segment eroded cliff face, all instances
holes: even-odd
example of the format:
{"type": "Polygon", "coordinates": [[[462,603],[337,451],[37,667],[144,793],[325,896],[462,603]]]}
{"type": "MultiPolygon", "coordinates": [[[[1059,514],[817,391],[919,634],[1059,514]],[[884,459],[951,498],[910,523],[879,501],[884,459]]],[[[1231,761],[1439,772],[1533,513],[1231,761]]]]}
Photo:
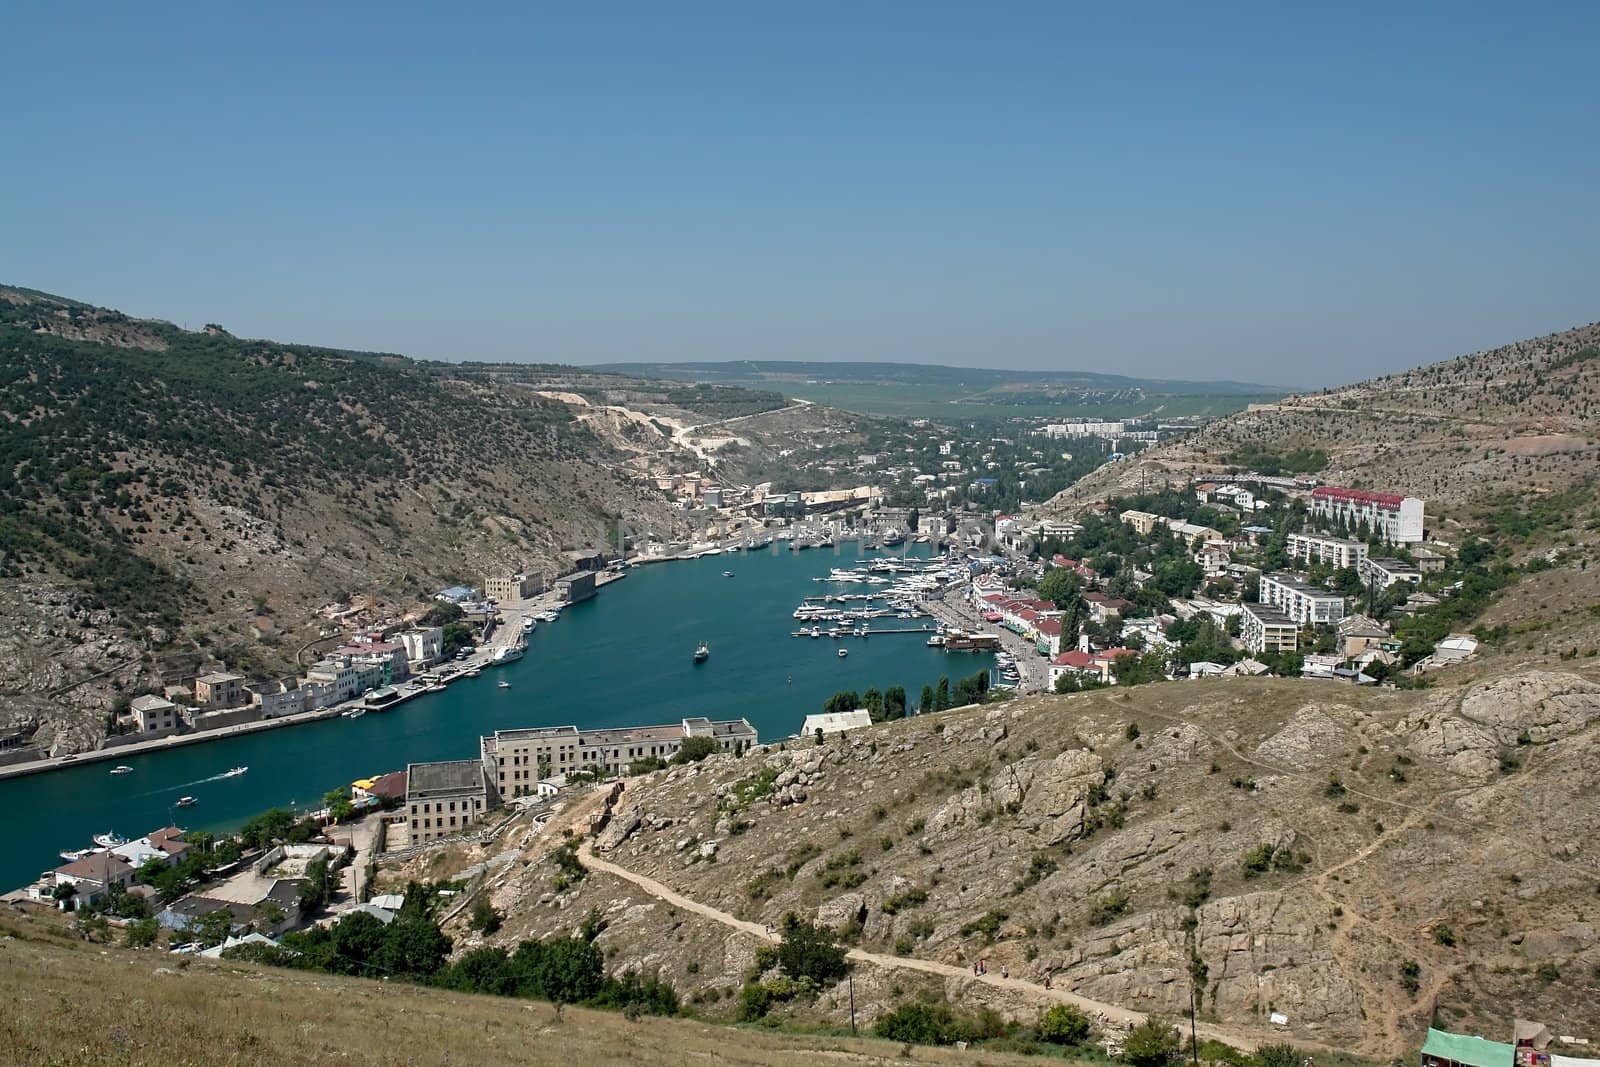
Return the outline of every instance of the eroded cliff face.
{"type": "MultiPolygon", "coordinates": [[[[1195,985],[1203,1019],[1268,1033],[1270,1012],[1289,1017],[1286,1037],[1389,1054],[1407,1047],[1436,1004],[1454,1026],[1491,1030],[1513,1006],[1579,1029],[1600,1027],[1600,1000],[1588,986],[1600,960],[1593,902],[1598,869],[1590,844],[1600,823],[1600,752],[1596,752],[1600,686],[1579,673],[1535,672],[1460,689],[1404,693],[1289,681],[1231,680],[1040,698],[881,725],[866,731],[663,771],[632,781],[597,848],[603,857],[723,912],[763,925],[793,912],[839,929],[872,952],[968,967],[981,958],[996,972],[1138,1011],[1185,1013],[1195,985]]],[[[601,938],[618,965],[657,969],[710,1012],[729,1011],[754,962],[758,940],[599,873],[557,891],[549,862],[519,866],[495,897],[510,913],[505,937],[568,930],[595,908],[609,921],[601,938]]],[[[1031,1019],[1038,1004],[970,981],[857,968],[857,1012],[868,1018],[922,988],[1031,1019]]],[[[847,1009],[841,992],[824,990],[817,1000],[779,1009],[839,1021],[847,1009]]]]}

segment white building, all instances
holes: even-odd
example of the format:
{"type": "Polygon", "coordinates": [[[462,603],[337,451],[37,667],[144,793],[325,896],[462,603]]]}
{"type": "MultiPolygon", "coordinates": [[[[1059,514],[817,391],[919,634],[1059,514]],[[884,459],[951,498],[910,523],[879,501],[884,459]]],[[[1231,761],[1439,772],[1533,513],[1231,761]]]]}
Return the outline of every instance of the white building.
{"type": "Polygon", "coordinates": [[[1241,638],[1249,651],[1256,654],[1296,651],[1298,646],[1298,625],[1281,611],[1260,603],[1244,603],[1241,615],[1241,638]]]}
{"type": "Polygon", "coordinates": [[[1424,539],[1424,503],[1420,498],[1323,485],[1313,490],[1311,497],[1311,515],[1326,522],[1341,522],[1353,530],[1364,525],[1382,539],[1392,543],[1417,543],[1424,539]]]}
{"type": "Polygon", "coordinates": [[[814,737],[819,730],[825,735],[845,732],[851,730],[864,728],[871,725],[870,713],[866,708],[847,712],[813,714],[805,717],[799,735],[802,739],[814,737]]]}
{"type": "Polygon", "coordinates": [[[1407,582],[1414,585],[1420,584],[1422,577],[1421,570],[1415,565],[1391,558],[1370,558],[1363,561],[1358,573],[1364,584],[1382,591],[1387,589],[1397,582],[1407,582]]]}
{"type": "Polygon", "coordinates": [[[1312,533],[1290,533],[1287,540],[1287,553],[1292,559],[1308,565],[1317,564],[1337,568],[1357,568],[1368,556],[1368,548],[1364,542],[1343,538],[1312,533]]]}
{"type": "Polygon", "coordinates": [[[179,723],[177,706],[172,702],[161,697],[153,695],[141,695],[131,700],[130,709],[140,733],[176,730],[179,723]]]}
{"type": "Polygon", "coordinates": [[[502,730],[481,739],[481,759],[503,796],[512,797],[535,791],[538,782],[549,777],[597,767],[612,773],[624,771],[633,761],[650,758],[667,759],[676,754],[688,737],[712,737],[723,751],[745,750],[757,743],[757,730],[745,719],[714,722],[703,717],[691,717],[673,725],[584,730],[571,726],[502,730]]]}
{"type": "Polygon", "coordinates": [[[443,656],[443,627],[438,627],[412,629],[401,632],[398,637],[405,649],[407,659],[410,665],[418,669],[424,668],[438,661],[443,656]]]}
{"type": "Polygon", "coordinates": [[[1343,596],[1320,587],[1308,584],[1292,576],[1283,574],[1262,575],[1259,596],[1260,602],[1280,611],[1300,625],[1313,626],[1336,623],[1345,616],[1345,604],[1343,596]]]}

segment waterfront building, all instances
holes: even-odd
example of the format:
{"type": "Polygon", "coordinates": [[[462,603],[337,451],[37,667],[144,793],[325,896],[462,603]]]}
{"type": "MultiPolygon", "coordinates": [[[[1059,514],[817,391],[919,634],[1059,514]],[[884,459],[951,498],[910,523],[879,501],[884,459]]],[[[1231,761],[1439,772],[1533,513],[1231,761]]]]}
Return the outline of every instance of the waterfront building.
{"type": "Polygon", "coordinates": [[[746,719],[714,721],[695,716],[670,725],[581,730],[575,726],[547,727],[502,730],[481,739],[481,761],[503,795],[509,797],[531,792],[541,779],[597,767],[609,773],[620,773],[636,760],[649,758],[670,759],[689,737],[711,737],[723,751],[742,750],[757,743],[757,731],[746,719]]]}
{"type": "Polygon", "coordinates": [[[1248,602],[1243,605],[1240,636],[1251,654],[1295,652],[1298,646],[1298,625],[1289,616],[1267,604],[1248,602]]]}
{"type": "Polygon", "coordinates": [[[379,685],[391,685],[409,678],[409,664],[404,643],[396,641],[366,640],[347,644],[335,650],[333,656],[345,658],[356,668],[374,668],[378,671],[379,685]]]}
{"type": "Polygon", "coordinates": [[[1370,558],[1363,561],[1358,573],[1366,587],[1384,591],[1397,582],[1407,582],[1414,585],[1420,584],[1422,577],[1421,569],[1413,564],[1392,558],[1370,558]]]}
{"type": "Polygon", "coordinates": [[[1392,543],[1414,543],[1422,541],[1424,536],[1424,502],[1420,498],[1339,487],[1323,486],[1314,489],[1311,495],[1311,515],[1326,522],[1339,522],[1351,529],[1366,527],[1382,540],[1392,543]]]}
{"type": "Polygon", "coordinates": [[[486,577],[484,583],[485,597],[498,602],[525,600],[543,591],[544,587],[543,574],[518,570],[514,573],[503,573],[486,577]]]}
{"type": "Polygon", "coordinates": [[[196,678],[193,691],[196,704],[203,710],[211,710],[235,707],[248,701],[243,690],[243,676],[226,672],[210,672],[196,678]]]}
{"type": "Polygon", "coordinates": [[[408,663],[416,669],[425,669],[440,660],[443,655],[443,627],[425,627],[403,631],[396,636],[404,647],[408,663]]]}
{"type": "Polygon", "coordinates": [[[178,705],[160,696],[146,694],[133,698],[130,704],[131,713],[135,724],[140,733],[170,732],[177,729],[180,721],[178,705]]]}
{"type": "Polygon", "coordinates": [[[596,592],[595,575],[594,571],[575,571],[555,580],[554,589],[565,603],[573,604],[593,597],[596,592]]]}
{"type": "Polygon", "coordinates": [[[1343,596],[1323,588],[1304,582],[1293,576],[1281,574],[1262,575],[1259,596],[1260,602],[1281,611],[1300,625],[1313,626],[1337,623],[1345,614],[1345,602],[1343,596]]]}
{"type": "Polygon", "coordinates": [[[245,687],[245,691],[259,711],[262,718],[272,718],[295,714],[307,710],[307,694],[293,678],[281,681],[271,680],[249,684],[245,687]]]}
{"type": "Polygon", "coordinates": [[[1364,542],[1343,538],[1313,533],[1292,533],[1288,535],[1286,548],[1288,556],[1297,561],[1309,565],[1314,563],[1337,568],[1356,568],[1368,557],[1368,547],[1364,542]]]}
{"type": "Polygon", "coordinates": [[[460,832],[498,805],[499,795],[486,765],[479,759],[410,764],[407,769],[406,810],[411,844],[418,844],[441,839],[460,832]]]}
{"type": "Polygon", "coordinates": [[[53,873],[53,885],[58,886],[72,886],[75,892],[71,898],[72,903],[64,905],[69,911],[93,905],[109,893],[126,888],[134,881],[135,869],[122,858],[105,851],[85,857],[57,868],[53,873]]]}

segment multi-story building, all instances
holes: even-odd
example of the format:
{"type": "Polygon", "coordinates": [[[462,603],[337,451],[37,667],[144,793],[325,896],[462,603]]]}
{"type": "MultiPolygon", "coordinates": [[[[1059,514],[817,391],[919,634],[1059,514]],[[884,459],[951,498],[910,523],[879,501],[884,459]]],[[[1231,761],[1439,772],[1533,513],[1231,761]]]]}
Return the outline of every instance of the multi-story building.
{"type": "Polygon", "coordinates": [[[440,660],[443,655],[443,627],[426,627],[403,631],[396,636],[404,647],[409,665],[414,669],[424,669],[440,660]]]}
{"type": "Polygon", "coordinates": [[[243,691],[243,676],[224,672],[212,672],[195,678],[194,697],[197,705],[205,710],[235,707],[247,702],[247,698],[243,691]]]}
{"type": "Polygon", "coordinates": [[[334,655],[325,658],[308,669],[305,676],[308,684],[316,687],[311,698],[315,707],[325,707],[344,703],[360,696],[368,690],[384,685],[382,666],[370,663],[356,664],[350,657],[334,655]]]}
{"type": "Polygon", "coordinates": [[[1279,574],[1267,574],[1260,579],[1259,601],[1280,611],[1300,625],[1313,626],[1335,623],[1345,616],[1345,602],[1343,596],[1320,587],[1309,584],[1291,575],[1279,574]]]}
{"type": "Polygon", "coordinates": [[[1421,582],[1422,572],[1416,565],[1392,558],[1368,558],[1357,571],[1364,584],[1380,591],[1385,590],[1397,582],[1407,582],[1415,585],[1421,582]]]}
{"type": "Polygon", "coordinates": [[[1340,522],[1352,529],[1366,527],[1382,540],[1392,543],[1414,543],[1422,541],[1424,536],[1424,502],[1419,498],[1340,487],[1322,486],[1312,490],[1310,514],[1325,522],[1340,522]]]}
{"type": "Polygon", "coordinates": [[[404,642],[396,641],[369,640],[349,643],[335,650],[332,654],[335,658],[348,659],[352,665],[358,668],[372,668],[377,669],[379,680],[376,685],[391,685],[409,678],[410,670],[404,642]]]}
{"type": "Polygon", "coordinates": [[[1255,602],[1248,602],[1243,605],[1240,636],[1248,649],[1254,654],[1293,652],[1298,648],[1298,625],[1284,613],[1268,605],[1255,602]]]}
{"type": "Polygon", "coordinates": [[[433,841],[461,832],[499,804],[493,777],[480,759],[410,764],[407,769],[406,794],[406,813],[411,842],[415,844],[433,841]]]}
{"type": "Polygon", "coordinates": [[[746,719],[714,721],[695,716],[673,725],[584,730],[571,726],[503,730],[481,739],[482,762],[503,796],[531,793],[541,778],[580,771],[593,766],[612,772],[624,771],[633,761],[652,757],[666,759],[676,754],[689,737],[711,737],[723,751],[741,751],[757,743],[757,732],[746,719]]]}
{"type": "Polygon", "coordinates": [[[1364,542],[1332,536],[1313,533],[1290,533],[1287,539],[1287,553],[1292,559],[1308,565],[1317,564],[1337,568],[1357,568],[1368,556],[1368,547],[1364,542]]]}
{"type": "Polygon", "coordinates": [[[1147,512],[1129,509],[1119,513],[1119,519],[1128,524],[1140,535],[1148,535],[1158,527],[1166,527],[1175,534],[1185,539],[1191,547],[1197,547],[1207,541],[1222,539],[1222,533],[1214,528],[1147,512]]]}
{"type": "Polygon", "coordinates": [[[544,585],[543,575],[539,573],[519,571],[514,573],[503,573],[486,577],[484,583],[484,593],[488,599],[500,602],[525,600],[543,591],[544,585]]]}
{"type": "Polygon", "coordinates": [[[139,733],[148,733],[175,730],[179,724],[179,712],[176,704],[159,696],[151,695],[141,695],[131,700],[130,709],[139,733]]]}

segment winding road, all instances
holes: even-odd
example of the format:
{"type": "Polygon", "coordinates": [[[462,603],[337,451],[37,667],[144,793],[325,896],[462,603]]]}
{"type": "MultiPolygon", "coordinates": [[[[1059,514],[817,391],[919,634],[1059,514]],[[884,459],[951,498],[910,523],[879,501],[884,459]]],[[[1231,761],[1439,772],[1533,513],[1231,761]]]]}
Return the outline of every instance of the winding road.
{"type": "MultiPolygon", "coordinates": [[[[849,959],[879,967],[986,984],[1043,1004],[1070,1004],[1101,1023],[1124,1027],[1136,1026],[1146,1019],[1143,1013],[1018,978],[1007,978],[992,974],[974,975],[969,968],[935,961],[877,953],[852,947],[847,954],[849,959]]],[[[594,855],[591,841],[586,839],[577,852],[585,866],[630,883],[672,906],[770,943],[775,943],[780,939],[761,924],[740,919],[719,909],[687,897],[656,880],[594,855]]],[[[1252,1051],[1262,1042],[1273,1038],[1209,1024],[1198,1024],[1199,1037],[1218,1040],[1245,1051],[1252,1051]]]]}

